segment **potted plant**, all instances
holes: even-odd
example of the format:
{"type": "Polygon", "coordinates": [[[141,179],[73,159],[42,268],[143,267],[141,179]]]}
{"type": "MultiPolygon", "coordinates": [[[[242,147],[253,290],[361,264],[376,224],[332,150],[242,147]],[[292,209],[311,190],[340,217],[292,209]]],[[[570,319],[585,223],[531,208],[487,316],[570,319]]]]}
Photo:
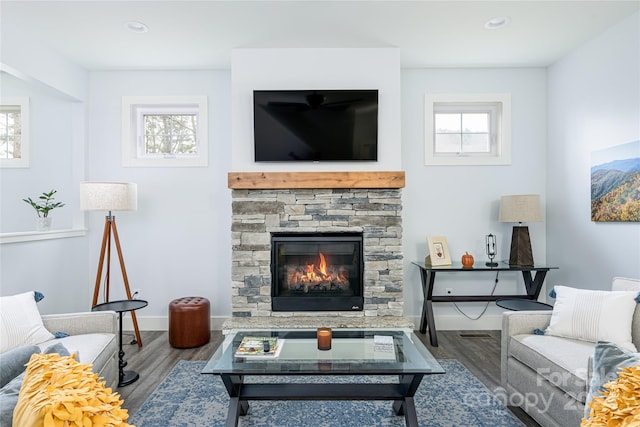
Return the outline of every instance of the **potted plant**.
{"type": "Polygon", "coordinates": [[[51,224],[51,218],[48,216],[50,211],[56,208],[63,207],[65,204],[61,202],[54,202],[54,194],[58,191],[53,189],[49,192],[43,192],[38,198],[42,202],[35,202],[29,197],[23,200],[35,209],[38,216],[36,226],[37,231],[49,231],[51,224]]]}

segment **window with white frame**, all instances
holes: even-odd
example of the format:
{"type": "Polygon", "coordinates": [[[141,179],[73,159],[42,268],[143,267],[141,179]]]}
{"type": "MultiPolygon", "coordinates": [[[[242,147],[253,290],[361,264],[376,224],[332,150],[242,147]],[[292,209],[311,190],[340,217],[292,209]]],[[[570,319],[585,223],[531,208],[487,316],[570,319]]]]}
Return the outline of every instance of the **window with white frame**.
{"type": "Polygon", "coordinates": [[[29,101],[28,97],[2,97],[0,100],[0,166],[8,168],[24,168],[29,167],[29,101]]]}
{"type": "Polygon", "coordinates": [[[165,167],[208,166],[207,98],[203,97],[123,97],[123,166],[161,166],[165,167]]]}
{"type": "Polygon", "coordinates": [[[510,94],[427,94],[425,98],[425,165],[505,165],[511,163],[510,132],[510,94]]]}

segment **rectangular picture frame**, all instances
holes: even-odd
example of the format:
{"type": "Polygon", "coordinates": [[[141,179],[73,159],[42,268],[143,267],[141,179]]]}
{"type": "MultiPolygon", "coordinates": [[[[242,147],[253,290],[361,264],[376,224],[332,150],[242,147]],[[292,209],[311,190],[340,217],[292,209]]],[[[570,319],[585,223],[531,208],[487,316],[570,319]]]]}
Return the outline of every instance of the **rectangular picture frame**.
{"type": "Polygon", "coordinates": [[[640,222],[640,209],[638,205],[640,194],[634,190],[640,177],[640,140],[630,142],[592,151],[591,156],[591,220],[595,222],[640,222]]]}
{"type": "Polygon", "coordinates": [[[433,266],[446,266],[452,264],[446,237],[442,236],[428,236],[427,239],[429,254],[425,259],[425,264],[433,266]]]}

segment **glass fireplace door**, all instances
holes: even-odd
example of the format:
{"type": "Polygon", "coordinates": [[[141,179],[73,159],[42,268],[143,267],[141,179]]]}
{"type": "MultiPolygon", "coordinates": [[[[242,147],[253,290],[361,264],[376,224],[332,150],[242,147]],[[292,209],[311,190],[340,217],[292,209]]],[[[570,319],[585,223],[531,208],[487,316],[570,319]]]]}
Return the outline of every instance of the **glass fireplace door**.
{"type": "Polygon", "coordinates": [[[292,233],[290,234],[273,234],[271,267],[272,273],[272,310],[277,311],[358,311],[363,309],[363,282],[362,235],[357,233],[292,233]]]}

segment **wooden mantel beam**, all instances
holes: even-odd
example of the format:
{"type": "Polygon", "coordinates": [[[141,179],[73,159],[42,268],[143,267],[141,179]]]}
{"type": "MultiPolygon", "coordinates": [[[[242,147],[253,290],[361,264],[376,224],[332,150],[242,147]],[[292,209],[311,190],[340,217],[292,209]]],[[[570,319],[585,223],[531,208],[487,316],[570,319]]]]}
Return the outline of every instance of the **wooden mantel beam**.
{"type": "Polygon", "coordinates": [[[233,189],[324,189],[373,188],[377,189],[386,188],[405,188],[405,171],[381,171],[379,172],[232,172],[228,173],[228,188],[233,189]]]}

